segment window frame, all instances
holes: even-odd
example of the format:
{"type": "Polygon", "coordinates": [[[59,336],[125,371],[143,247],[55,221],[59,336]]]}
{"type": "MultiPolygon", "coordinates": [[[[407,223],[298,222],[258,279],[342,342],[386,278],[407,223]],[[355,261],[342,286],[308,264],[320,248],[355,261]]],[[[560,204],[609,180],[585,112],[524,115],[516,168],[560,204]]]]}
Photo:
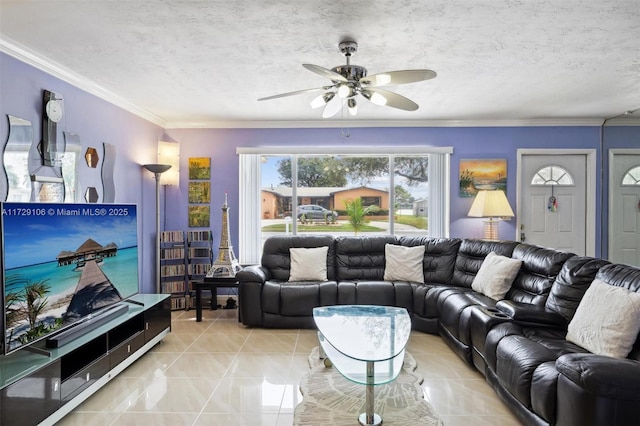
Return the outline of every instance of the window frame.
{"type": "MultiPolygon", "coordinates": [[[[409,147],[237,147],[236,152],[239,158],[239,259],[241,263],[259,263],[262,251],[260,226],[261,216],[261,156],[292,156],[292,177],[297,177],[297,158],[309,155],[343,155],[388,156],[390,171],[395,169],[394,159],[400,157],[426,155],[430,156],[428,173],[430,190],[435,189],[434,194],[430,192],[428,210],[429,224],[428,235],[435,237],[448,237],[450,222],[450,162],[454,147],[407,146],[409,147]]],[[[390,204],[393,204],[394,178],[395,173],[390,172],[389,176],[390,182],[390,204]]],[[[389,234],[394,235],[393,218],[390,218],[389,234]]],[[[297,200],[295,183],[292,187],[292,200],[297,200]]]]}

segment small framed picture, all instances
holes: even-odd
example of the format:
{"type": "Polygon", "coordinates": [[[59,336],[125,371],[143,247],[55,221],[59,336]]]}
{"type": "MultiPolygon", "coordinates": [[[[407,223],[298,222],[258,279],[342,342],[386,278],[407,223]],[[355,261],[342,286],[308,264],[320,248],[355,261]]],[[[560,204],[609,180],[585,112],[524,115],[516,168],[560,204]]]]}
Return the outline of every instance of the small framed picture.
{"type": "Polygon", "coordinates": [[[199,204],[210,203],[211,200],[210,195],[210,182],[196,181],[190,181],[188,184],[188,202],[192,204],[199,204]]]}
{"type": "Polygon", "coordinates": [[[188,161],[189,161],[189,179],[194,180],[206,180],[210,179],[211,175],[211,161],[210,157],[190,157],[188,161]]]}
{"type": "Polygon", "coordinates": [[[188,227],[210,227],[210,206],[198,205],[188,205],[188,227]]]}

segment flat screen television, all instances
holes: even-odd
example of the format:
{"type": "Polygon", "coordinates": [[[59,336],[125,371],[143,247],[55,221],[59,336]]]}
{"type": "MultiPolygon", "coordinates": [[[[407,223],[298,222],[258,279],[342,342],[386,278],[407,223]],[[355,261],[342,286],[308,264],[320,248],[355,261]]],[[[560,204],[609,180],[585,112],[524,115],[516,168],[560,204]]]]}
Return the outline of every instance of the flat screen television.
{"type": "Polygon", "coordinates": [[[136,205],[122,204],[6,203],[1,203],[2,257],[2,293],[4,312],[1,330],[3,334],[3,354],[11,353],[69,328],[130,297],[139,292],[138,230],[136,205]]]}

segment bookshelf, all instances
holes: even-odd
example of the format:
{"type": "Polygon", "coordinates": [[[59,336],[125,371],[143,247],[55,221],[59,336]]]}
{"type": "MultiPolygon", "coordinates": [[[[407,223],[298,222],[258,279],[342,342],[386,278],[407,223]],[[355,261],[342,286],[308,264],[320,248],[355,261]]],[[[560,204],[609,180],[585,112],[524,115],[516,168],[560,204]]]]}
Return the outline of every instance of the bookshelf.
{"type": "Polygon", "coordinates": [[[159,293],[166,294],[171,294],[171,310],[188,309],[187,299],[186,276],[186,267],[185,235],[184,231],[165,231],[161,233],[160,248],[160,286],[159,293]]]}
{"type": "MultiPolygon", "coordinates": [[[[194,291],[193,281],[202,281],[210,269],[213,263],[213,239],[211,230],[204,231],[187,231],[187,250],[186,254],[187,272],[187,281],[189,284],[188,292],[194,291]]],[[[217,301],[212,301],[212,303],[217,303],[217,301]]]]}

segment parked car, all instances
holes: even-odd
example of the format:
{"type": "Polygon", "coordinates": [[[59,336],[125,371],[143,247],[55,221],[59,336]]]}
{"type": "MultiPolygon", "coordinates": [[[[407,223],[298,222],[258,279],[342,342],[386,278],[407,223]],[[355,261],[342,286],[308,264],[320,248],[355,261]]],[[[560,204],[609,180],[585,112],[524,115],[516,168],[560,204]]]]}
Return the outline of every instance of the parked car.
{"type": "Polygon", "coordinates": [[[297,207],[297,219],[302,223],[313,220],[322,220],[328,223],[333,223],[337,220],[338,214],[337,212],[329,210],[321,206],[317,205],[302,205],[297,207]]]}

